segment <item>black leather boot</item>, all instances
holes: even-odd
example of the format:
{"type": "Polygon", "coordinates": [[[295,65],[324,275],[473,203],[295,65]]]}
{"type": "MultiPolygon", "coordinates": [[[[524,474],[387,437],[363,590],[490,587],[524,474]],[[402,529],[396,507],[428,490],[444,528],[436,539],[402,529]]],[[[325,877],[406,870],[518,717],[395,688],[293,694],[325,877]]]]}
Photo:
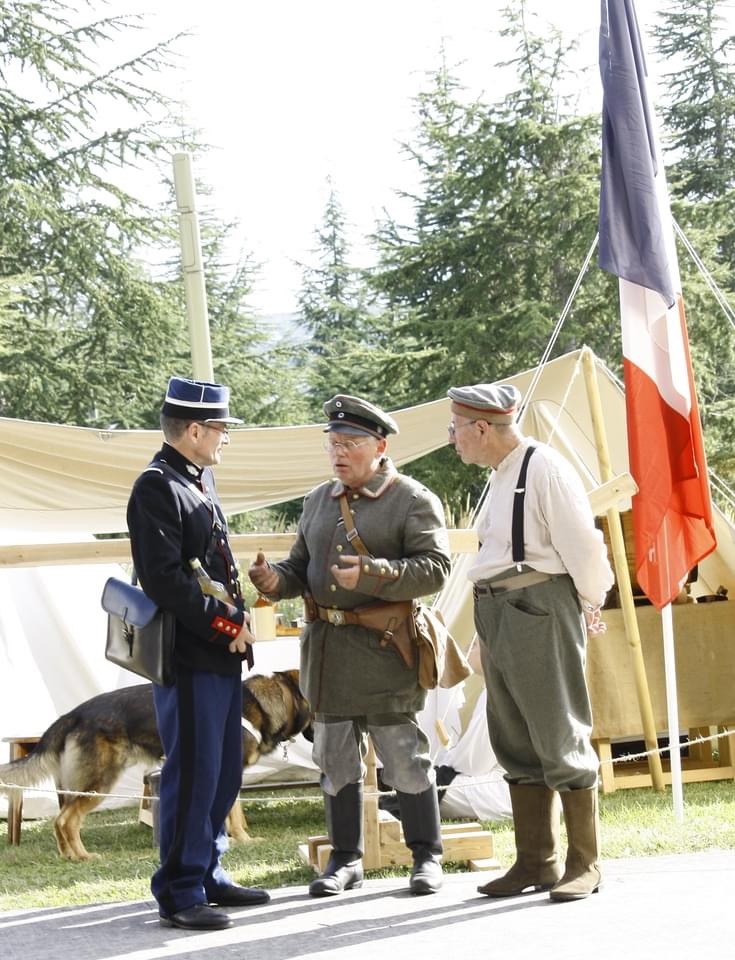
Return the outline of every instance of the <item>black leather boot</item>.
{"type": "Polygon", "coordinates": [[[443,851],[441,839],[441,827],[436,787],[433,785],[419,794],[409,794],[396,791],[398,798],[405,843],[412,852],[414,862],[408,887],[412,893],[417,895],[435,893],[441,888],[442,878],[441,855],[443,851]]]}
{"type": "Polygon", "coordinates": [[[361,887],[363,882],[362,856],[363,852],[363,795],[362,782],[345,785],[334,797],[324,794],[327,831],[333,848],[325,871],[309,885],[309,894],[316,897],[331,896],[338,894],[345,890],[361,887]]]}

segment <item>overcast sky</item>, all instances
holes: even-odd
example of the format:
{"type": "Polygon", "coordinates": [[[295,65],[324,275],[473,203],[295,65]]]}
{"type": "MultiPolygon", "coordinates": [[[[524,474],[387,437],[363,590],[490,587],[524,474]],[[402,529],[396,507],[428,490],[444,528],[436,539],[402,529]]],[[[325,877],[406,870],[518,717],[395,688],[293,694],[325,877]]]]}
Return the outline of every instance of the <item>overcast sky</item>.
{"type": "MultiPolygon", "coordinates": [[[[152,40],[186,28],[194,35],[181,44],[183,71],[168,78],[170,89],[184,103],[186,116],[214,148],[196,171],[213,187],[211,202],[221,214],[240,220],[238,240],[264,266],[251,304],[265,314],[292,312],[302,273],[295,261],[310,261],[328,193],[327,178],[331,177],[352,229],[354,259],[368,263],[371,252],[358,244],[387,209],[396,216],[403,212],[394,191],[414,186],[415,167],[401,153],[399,143],[411,139],[416,125],[413,98],[428,85],[427,74],[438,67],[443,44],[448,65],[473,94],[495,100],[503,91],[495,64],[512,54],[498,34],[504,2],[473,0],[238,0],[158,0],[146,5],[137,0],[112,0],[100,10],[138,12],[148,6],[147,22],[152,40]]],[[[601,97],[597,67],[599,4],[596,0],[530,0],[529,7],[540,14],[538,26],[551,22],[580,42],[579,67],[590,67],[580,85],[591,109],[598,109],[601,97]]],[[[637,7],[643,31],[663,0],[639,0],[637,7]]]]}

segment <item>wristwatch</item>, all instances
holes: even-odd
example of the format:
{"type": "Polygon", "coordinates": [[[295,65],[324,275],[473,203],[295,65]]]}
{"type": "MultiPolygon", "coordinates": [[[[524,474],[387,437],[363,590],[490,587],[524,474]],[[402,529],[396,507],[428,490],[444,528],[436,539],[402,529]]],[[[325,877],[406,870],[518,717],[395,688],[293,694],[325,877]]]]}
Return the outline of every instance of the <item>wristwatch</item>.
{"type": "Polygon", "coordinates": [[[585,600],[580,600],[582,609],[586,613],[594,613],[600,609],[598,605],[594,605],[585,600]]]}

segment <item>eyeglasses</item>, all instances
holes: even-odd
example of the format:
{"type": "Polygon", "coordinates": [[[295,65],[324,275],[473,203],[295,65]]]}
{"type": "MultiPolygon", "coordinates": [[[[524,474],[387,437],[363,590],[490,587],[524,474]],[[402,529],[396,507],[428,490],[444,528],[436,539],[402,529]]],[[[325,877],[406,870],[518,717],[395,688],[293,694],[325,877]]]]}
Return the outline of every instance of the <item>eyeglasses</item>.
{"type": "Polygon", "coordinates": [[[361,447],[369,443],[369,439],[359,441],[353,440],[338,440],[334,441],[326,439],[323,442],[324,449],[331,452],[340,450],[348,454],[354,453],[361,447]]]}
{"type": "Polygon", "coordinates": [[[457,431],[467,426],[473,425],[478,421],[474,420],[470,420],[458,425],[453,422],[449,423],[447,428],[449,437],[453,440],[455,438],[457,431]]]}
{"type": "Polygon", "coordinates": [[[210,429],[229,437],[230,430],[227,425],[222,425],[220,426],[213,424],[205,422],[201,422],[201,426],[210,429]]]}

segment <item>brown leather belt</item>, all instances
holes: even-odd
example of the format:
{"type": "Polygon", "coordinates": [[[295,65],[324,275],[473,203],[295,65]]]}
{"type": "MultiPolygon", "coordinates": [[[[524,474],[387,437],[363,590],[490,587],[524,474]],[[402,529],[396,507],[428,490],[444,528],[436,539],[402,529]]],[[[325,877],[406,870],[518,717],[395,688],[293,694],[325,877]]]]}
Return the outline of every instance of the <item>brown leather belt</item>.
{"type": "Polygon", "coordinates": [[[408,616],[413,606],[410,601],[391,602],[375,604],[349,610],[323,607],[313,602],[305,606],[305,618],[308,623],[318,618],[335,626],[352,625],[364,626],[373,629],[383,629],[382,621],[378,627],[378,621],[385,620],[386,626],[395,629],[400,622],[408,616]]]}
{"type": "Polygon", "coordinates": [[[528,571],[509,577],[497,580],[485,580],[476,582],[473,587],[473,593],[474,597],[490,595],[494,596],[542,583],[554,579],[554,575],[536,571],[528,571]]]}
{"type": "Polygon", "coordinates": [[[317,605],[316,608],[317,617],[322,620],[326,621],[335,626],[350,625],[359,625],[360,621],[359,615],[352,610],[346,610],[330,608],[325,608],[317,605]]]}

